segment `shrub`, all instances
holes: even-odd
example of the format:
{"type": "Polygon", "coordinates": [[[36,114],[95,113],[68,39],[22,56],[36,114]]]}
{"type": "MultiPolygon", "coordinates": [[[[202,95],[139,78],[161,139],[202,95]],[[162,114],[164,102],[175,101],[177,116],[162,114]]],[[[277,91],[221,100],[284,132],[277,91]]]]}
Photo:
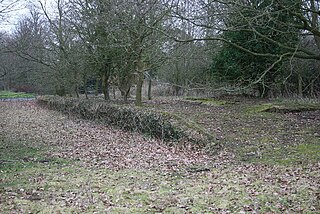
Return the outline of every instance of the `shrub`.
{"type": "Polygon", "coordinates": [[[127,105],[121,105],[101,100],[83,99],[52,96],[43,96],[37,98],[38,104],[58,111],[85,119],[98,121],[104,124],[116,127],[124,130],[137,132],[145,134],[151,137],[160,139],[167,142],[171,142],[178,141],[188,143],[192,143],[192,147],[204,147],[212,152],[220,148],[220,145],[216,143],[215,137],[213,136],[193,121],[189,121],[179,116],[172,113],[156,111],[144,108],[127,105]]]}
{"type": "Polygon", "coordinates": [[[37,99],[37,101],[40,105],[85,119],[94,120],[128,131],[136,131],[147,135],[167,141],[175,141],[185,136],[185,133],[177,127],[173,126],[170,121],[171,119],[168,115],[164,115],[159,113],[133,107],[109,103],[99,100],[89,100],[52,96],[42,96],[37,99]]]}

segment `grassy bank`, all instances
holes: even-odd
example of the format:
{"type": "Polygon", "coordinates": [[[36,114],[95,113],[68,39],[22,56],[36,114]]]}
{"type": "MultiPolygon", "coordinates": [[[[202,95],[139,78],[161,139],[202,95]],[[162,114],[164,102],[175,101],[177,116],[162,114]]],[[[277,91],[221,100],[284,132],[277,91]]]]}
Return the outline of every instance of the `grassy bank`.
{"type": "MultiPolygon", "coordinates": [[[[179,115],[190,113],[189,118],[207,128],[222,127],[218,136],[229,146],[213,156],[209,156],[202,152],[165,145],[161,140],[151,139],[137,133],[124,132],[101,124],[69,117],[56,111],[41,108],[33,101],[26,102],[0,102],[1,129],[0,146],[0,213],[176,213],[317,213],[320,209],[319,197],[320,181],[320,173],[316,132],[317,123],[314,114],[295,113],[291,115],[266,112],[250,112],[243,114],[251,104],[219,106],[191,105],[179,102],[173,105],[171,101],[160,105],[162,109],[168,112],[174,107],[174,112],[179,115]],[[285,134],[301,131],[299,136],[285,138],[279,130],[288,127],[291,123],[298,124],[297,129],[284,129],[285,134]],[[292,139],[305,139],[288,145],[282,144],[286,140],[293,143],[292,139]],[[229,138],[222,138],[227,132],[229,138]],[[256,129],[262,131],[257,135],[256,129]],[[243,127],[234,124],[245,124],[243,127]]],[[[153,108],[150,102],[145,108],[153,108]]]]}
{"type": "Polygon", "coordinates": [[[0,91],[0,99],[8,99],[23,98],[35,98],[35,95],[27,93],[21,92],[4,91],[3,91],[0,91]]]}
{"type": "MultiPolygon", "coordinates": [[[[174,170],[164,171],[158,168],[142,170],[133,168],[118,170],[114,170],[101,167],[87,167],[80,161],[63,158],[57,158],[47,157],[48,149],[41,146],[41,149],[29,146],[30,142],[15,142],[2,139],[1,146],[11,145],[6,151],[7,155],[2,155],[0,195],[1,203],[0,209],[1,213],[21,212],[26,213],[50,213],[54,212],[71,213],[90,213],[97,212],[120,213],[223,213],[228,212],[235,213],[242,212],[281,213],[286,212],[316,213],[319,206],[317,199],[317,191],[311,179],[317,178],[317,171],[311,172],[306,176],[300,177],[299,172],[303,169],[284,168],[278,167],[272,168],[249,165],[235,165],[223,164],[207,168],[203,172],[201,167],[184,167],[174,170]],[[292,177],[285,173],[291,173],[292,177]]],[[[34,141],[32,145],[38,145],[34,141]]]]}

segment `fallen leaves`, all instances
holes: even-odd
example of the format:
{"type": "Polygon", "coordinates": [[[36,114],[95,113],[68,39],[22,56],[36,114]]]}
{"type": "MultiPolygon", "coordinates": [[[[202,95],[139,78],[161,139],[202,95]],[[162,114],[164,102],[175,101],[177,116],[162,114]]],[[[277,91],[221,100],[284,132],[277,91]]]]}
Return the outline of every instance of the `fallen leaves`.
{"type": "Polygon", "coordinates": [[[58,210],[58,212],[128,212],[153,213],[157,212],[208,213],[274,213],[317,212],[320,208],[319,200],[320,192],[320,163],[297,166],[283,166],[256,164],[237,161],[236,155],[229,150],[224,150],[215,156],[208,156],[202,152],[174,147],[170,147],[157,140],[147,138],[139,134],[125,132],[100,125],[96,123],[70,118],[57,112],[40,108],[30,102],[11,102],[0,103],[0,123],[2,139],[12,141],[31,148],[42,148],[45,152],[45,157],[37,158],[30,156],[27,163],[34,163],[34,167],[21,169],[15,172],[2,172],[0,180],[0,211],[23,212],[33,212],[58,210]]]}

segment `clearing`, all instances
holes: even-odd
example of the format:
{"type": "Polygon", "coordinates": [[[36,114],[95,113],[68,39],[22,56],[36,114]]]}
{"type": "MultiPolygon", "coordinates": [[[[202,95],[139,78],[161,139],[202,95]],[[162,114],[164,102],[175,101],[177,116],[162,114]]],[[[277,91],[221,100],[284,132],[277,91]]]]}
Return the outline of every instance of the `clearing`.
{"type": "Polygon", "coordinates": [[[264,111],[272,104],[250,100],[243,102],[224,100],[185,100],[157,100],[146,103],[145,108],[156,108],[188,118],[214,134],[223,145],[223,149],[216,154],[211,156],[203,152],[168,146],[158,140],[151,139],[139,134],[125,132],[88,121],[71,118],[58,112],[37,107],[35,101],[11,102],[0,102],[0,213],[171,213],[320,213],[320,164],[319,153],[320,111],[316,109],[301,112],[277,113],[264,111]]]}

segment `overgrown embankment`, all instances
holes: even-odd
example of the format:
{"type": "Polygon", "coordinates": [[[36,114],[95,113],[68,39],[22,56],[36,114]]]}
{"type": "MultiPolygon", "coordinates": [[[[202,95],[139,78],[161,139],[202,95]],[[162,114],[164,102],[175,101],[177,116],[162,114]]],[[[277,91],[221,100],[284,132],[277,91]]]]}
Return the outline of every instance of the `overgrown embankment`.
{"type": "Polygon", "coordinates": [[[137,107],[129,105],[118,104],[101,100],[94,100],[70,98],[65,98],[54,96],[45,96],[37,98],[37,102],[42,106],[47,107],[51,109],[60,111],[67,114],[81,118],[92,120],[124,130],[138,132],[154,138],[160,139],[166,142],[177,142],[190,145],[189,143],[198,148],[209,147],[213,150],[217,149],[219,146],[217,142],[215,142],[215,137],[193,121],[188,120],[172,113],[158,111],[142,107],[137,107]]]}
{"type": "Polygon", "coordinates": [[[0,213],[175,213],[319,213],[320,168],[317,150],[319,141],[315,135],[319,130],[319,112],[287,114],[278,114],[266,112],[258,113],[247,108],[250,104],[215,106],[199,105],[170,100],[160,103],[155,100],[143,108],[156,108],[186,118],[214,131],[213,126],[222,127],[220,136],[229,134],[232,139],[242,147],[244,155],[255,146],[260,149],[266,139],[270,146],[280,145],[283,141],[271,145],[269,140],[282,135],[276,127],[282,128],[291,136],[283,140],[297,139],[300,144],[296,146],[297,153],[293,153],[291,147],[278,147],[271,153],[264,154],[253,156],[257,161],[238,161],[237,154],[227,148],[220,150],[216,156],[208,156],[202,152],[164,145],[161,140],[147,139],[140,134],[127,132],[90,121],[69,117],[59,112],[41,108],[33,101],[11,102],[0,102],[0,213]],[[296,164],[280,164],[278,154],[291,159],[285,160],[296,164]],[[298,129],[308,133],[300,133],[303,137],[293,135],[298,129]],[[298,125],[296,129],[286,129],[291,124],[298,125]],[[259,139],[256,134],[260,128],[262,134],[259,139]],[[295,154],[307,159],[297,159],[295,154]],[[275,160],[271,163],[265,162],[271,159],[275,160]],[[305,144],[314,140],[314,144],[305,144]],[[241,129],[243,124],[248,126],[241,129]],[[242,115],[245,110],[248,114],[242,115]]]}

